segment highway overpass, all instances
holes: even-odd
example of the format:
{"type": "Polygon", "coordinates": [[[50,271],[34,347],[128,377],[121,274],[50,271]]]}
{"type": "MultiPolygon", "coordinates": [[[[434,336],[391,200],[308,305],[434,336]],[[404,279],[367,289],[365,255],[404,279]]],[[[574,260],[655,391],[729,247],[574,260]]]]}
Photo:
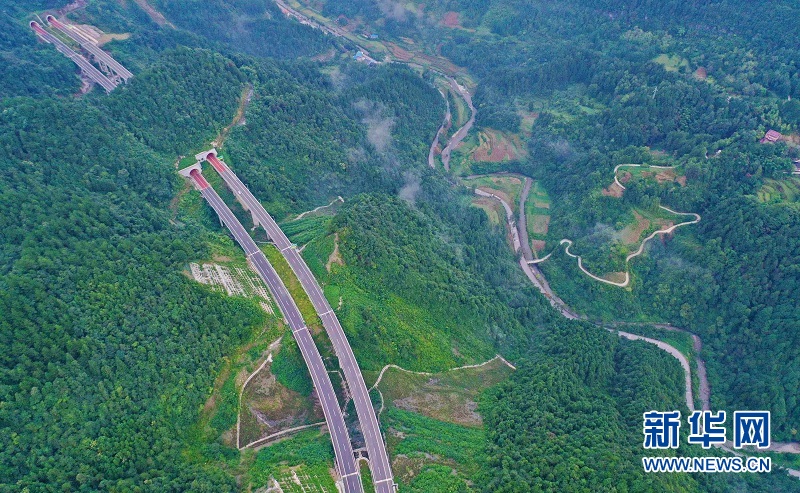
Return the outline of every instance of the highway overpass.
{"type": "Polygon", "coordinates": [[[393,493],[396,489],[388,455],[378,421],[359,367],[342,327],[315,278],[295,247],[289,240],[274,220],[230,168],[217,158],[216,149],[196,155],[198,160],[206,159],[221,176],[245,209],[252,214],[255,223],[262,226],[285,258],[303,286],[321,320],[332,343],[352,396],[364,438],[374,485],[377,493],[393,493]]]}
{"type": "Polygon", "coordinates": [[[240,222],[229,208],[201,174],[200,165],[195,164],[180,173],[191,178],[203,197],[211,206],[245,252],[250,265],[266,283],[296,341],[310,373],[321,404],[334,449],[336,466],[342,480],[345,493],[363,493],[360,471],[355,459],[347,427],[332,384],[319,352],[297,306],[287,289],[274,269],[240,222]]]}
{"type": "Polygon", "coordinates": [[[133,74],[129,71],[106,52],[99,47],[95,42],[71,25],[60,22],[51,14],[46,17],[48,23],[55,28],[59,30],[78,43],[88,52],[94,57],[97,62],[107,67],[118,76],[125,81],[133,77],[133,74]]]}
{"type": "Polygon", "coordinates": [[[69,58],[80,67],[83,73],[108,92],[111,92],[117,85],[81,55],[77,53],[60,40],[40,26],[36,21],[31,21],[30,26],[38,36],[46,42],[53,44],[57,50],[69,58]]]}

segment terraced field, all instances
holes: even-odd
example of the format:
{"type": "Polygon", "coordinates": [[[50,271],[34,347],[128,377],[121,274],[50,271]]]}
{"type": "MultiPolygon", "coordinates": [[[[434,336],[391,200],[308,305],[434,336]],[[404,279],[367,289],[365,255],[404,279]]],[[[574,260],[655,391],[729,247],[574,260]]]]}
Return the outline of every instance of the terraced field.
{"type": "Polygon", "coordinates": [[[756,199],[760,202],[769,204],[782,203],[800,203],[800,177],[792,176],[781,180],[771,179],[766,179],[763,186],[759,190],[756,195],[756,199]]]}

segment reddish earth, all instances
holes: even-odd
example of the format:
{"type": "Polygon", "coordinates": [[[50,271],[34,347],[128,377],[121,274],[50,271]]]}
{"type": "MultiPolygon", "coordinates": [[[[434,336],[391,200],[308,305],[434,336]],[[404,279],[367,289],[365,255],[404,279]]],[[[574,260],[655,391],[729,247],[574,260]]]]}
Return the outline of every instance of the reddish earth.
{"type": "Polygon", "coordinates": [[[532,232],[536,234],[547,234],[550,220],[550,216],[540,215],[536,215],[533,219],[532,232]]]}
{"type": "Polygon", "coordinates": [[[501,134],[491,131],[487,131],[481,134],[481,144],[473,151],[472,156],[475,161],[490,162],[499,162],[517,159],[521,153],[517,149],[513,142],[501,134]]]}
{"type": "Polygon", "coordinates": [[[659,183],[671,182],[676,180],[676,173],[672,169],[668,170],[665,170],[657,173],[655,177],[659,183]]]}
{"type": "Polygon", "coordinates": [[[701,80],[705,80],[707,77],[707,71],[705,67],[699,66],[701,67],[698,67],[694,74],[697,79],[701,80]]]}
{"type": "Polygon", "coordinates": [[[648,229],[650,225],[650,221],[637,212],[633,212],[637,222],[635,225],[630,225],[621,231],[622,239],[624,243],[630,245],[638,242],[643,232],[648,229]]]}
{"type": "Polygon", "coordinates": [[[459,12],[449,11],[444,14],[442,22],[444,26],[452,28],[456,28],[460,27],[459,12]]]}
{"type": "Polygon", "coordinates": [[[406,62],[410,60],[415,56],[412,53],[404,49],[393,43],[386,43],[392,54],[396,58],[401,61],[406,62]]]}
{"type": "Polygon", "coordinates": [[[612,182],[607,188],[602,190],[602,195],[606,196],[610,196],[618,198],[622,197],[624,191],[616,182],[612,182]]]}
{"type": "Polygon", "coordinates": [[[544,250],[546,244],[544,240],[531,240],[531,245],[534,250],[538,252],[544,250]]]}

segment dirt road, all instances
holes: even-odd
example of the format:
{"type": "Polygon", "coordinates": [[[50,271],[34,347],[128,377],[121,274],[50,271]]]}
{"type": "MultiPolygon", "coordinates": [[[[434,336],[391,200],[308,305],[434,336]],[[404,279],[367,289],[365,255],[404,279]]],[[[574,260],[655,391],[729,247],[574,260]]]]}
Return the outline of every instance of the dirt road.
{"type": "Polygon", "coordinates": [[[448,128],[451,124],[451,112],[449,100],[445,94],[439,91],[446,103],[446,113],[443,122],[439,128],[430,147],[428,157],[428,163],[431,168],[435,168],[435,152],[439,144],[440,137],[447,127],[448,128]]]}
{"type": "Polygon", "coordinates": [[[460,144],[467,135],[474,123],[477,111],[473,105],[470,94],[464,87],[459,85],[454,78],[448,77],[452,89],[460,95],[466,102],[470,110],[470,118],[451,138],[442,152],[441,157],[445,170],[449,171],[449,165],[452,151],[460,144]]]}

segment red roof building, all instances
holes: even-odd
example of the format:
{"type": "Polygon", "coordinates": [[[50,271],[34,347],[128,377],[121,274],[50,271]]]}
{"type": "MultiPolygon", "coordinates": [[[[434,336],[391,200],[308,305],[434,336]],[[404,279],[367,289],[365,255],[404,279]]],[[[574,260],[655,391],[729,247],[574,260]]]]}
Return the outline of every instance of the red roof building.
{"type": "Polygon", "coordinates": [[[782,135],[778,132],[770,128],[766,133],[764,137],[758,142],[763,143],[774,143],[778,141],[782,138],[782,135]]]}

